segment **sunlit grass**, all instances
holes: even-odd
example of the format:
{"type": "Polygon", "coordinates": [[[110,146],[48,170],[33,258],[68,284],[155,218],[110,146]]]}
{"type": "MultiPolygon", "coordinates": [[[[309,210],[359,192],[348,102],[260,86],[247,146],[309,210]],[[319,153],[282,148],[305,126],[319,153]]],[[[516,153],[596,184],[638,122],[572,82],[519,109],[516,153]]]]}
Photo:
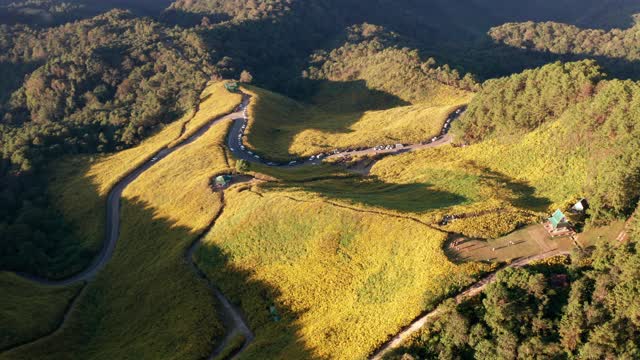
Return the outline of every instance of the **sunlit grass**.
{"type": "Polygon", "coordinates": [[[479,268],[472,264],[456,266],[447,259],[441,248],[447,235],[408,219],[351,210],[328,204],[311,192],[304,201],[295,201],[300,192],[270,189],[265,192],[260,187],[254,190],[263,193],[230,191],[226,197],[227,206],[197,255],[198,261],[210,277],[234,300],[240,303],[256,335],[256,339],[242,358],[329,358],[349,359],[362,358],[393,333],[454,288],[467,284],[479,268]],[[275,322],[268,309],[273,303],[282,319],[275,322]],[[233,273],[245,273],[252,281],[243,284],[233,273]]]}
{"type": "MultiPolygon", "coordinates": [[[[60,332],[11,353],[2,354],[1,359],[56,359],[69,357],[99,359],[148,358],[156,359],[201,358],[208,356],[224,332],[211,291],[203,280],[198,278],[185,260],[186,250],[209,225],[221,207],[220,196],[211,190],[208,179],[217,173],[229,171],[222,145],[229,126],[229,122],[216,125],[194,143],[171,154],[144,173],[126,189],[122,200],[120,237],[114,254],[106,266],[88,286],[60,332]]],[[[105,196],[109,188],[121,177],[153,153],[175,139],[179,133],[171,126],[139,147],[108,157],[92,160],[85,158],[71,160],[60,167],[66,170],[56,178],[55,189],[61,192],[57,203],[78,234],[95,237],[93,242],[103,241],[105,196]]],[[[224,101],[217,107],[202,108],[209,120],[229,111],[238,104],[224,101]]],[[[215,96],[204,101],[215,101],[215,96]]]]}
{"type": "Polygon", "coordinates": [[[448,115],[468,101],[469,97],[455,98],[444,105],[433,105],[426,103],[409,104],[402,106],[395,104],[374,104],[381,110],[358,111],[328,104],[309,105],[294,101],[281,95],[254,87],[248,87],[247,91],[253,95],[252,103],[249,108],[250,122],[247,131],[247,144],[258,152],[275,159],[286,159],[292,156],[308,156],[338,148],[369,147],[382,144],[417,143],[433,136],[438,135],[448,115]]]}

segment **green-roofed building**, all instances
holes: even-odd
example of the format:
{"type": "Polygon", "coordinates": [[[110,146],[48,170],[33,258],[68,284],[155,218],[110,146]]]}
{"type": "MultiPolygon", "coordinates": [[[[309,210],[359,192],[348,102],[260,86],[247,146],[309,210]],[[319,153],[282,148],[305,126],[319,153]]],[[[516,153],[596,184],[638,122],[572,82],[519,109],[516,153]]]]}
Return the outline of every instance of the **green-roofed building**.
{"type": "Polygon", "coordinates": [[[552,226],[554,230],[566,228],[570,227],[570,225],[566,217],[562,211],[558,209],[554,213],[548,220],[552,226]]]}
{"type": "Polygon", "coordinates": [[[239,85],[237,82],[233,81],[234,82],[226,82],[224,86],[229,92],[236,93],[239,91],[239,85]]]}

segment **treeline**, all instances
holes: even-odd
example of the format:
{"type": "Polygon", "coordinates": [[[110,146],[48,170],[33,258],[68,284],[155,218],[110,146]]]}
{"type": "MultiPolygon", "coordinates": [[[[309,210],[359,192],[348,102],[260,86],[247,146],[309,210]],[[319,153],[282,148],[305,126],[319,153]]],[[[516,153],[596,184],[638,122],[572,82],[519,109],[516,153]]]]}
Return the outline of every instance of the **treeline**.
{"type": "Polygon", "coordinates": [[[410,43],[398,35],[379,26],[366,23],[349,27],[340,41],[342,45],[330,50],[320,50],[313,53],[310,58],[310,67],[303,72],[303,78],[315,80],[343,81],[365,80],[368,87],[395,95],[405,101],[415,102],[437,97],[444,86],[470,91],[479,90],[479,85],[471,74],[461,75],[460,71],[446,64],[440,65],[432,58],[423,60],[418,50],[402,45],[410,43]]]}
{"type": "MultiPolygon", "coordinates": [[[[636,23],[633,27],[626,29],[613,29],[608,31],[597,29],[582,29],[572,25],[553,22],[547,22],[537,23],[532,21],[521,23],[508,23],[490,30],[489,35],[495,40],[516,47],[524,47],[535,50],[544,51],[560,54],[581,54],[635,60],[640,60],[640,23],[636,23]]],[[[640,14],[636,18],[640,21],[640,14]]]]}
{"type": "Polygon", "coordinates": [[[59,261],[65,253],[62,243],[71,244],[63,223],[54,212],[47,210],[44,165],[52,158],[65,154],[107,152],[134,146],[160,126],[174,120],[196,105],[200,91],[216,70],[209,64],[209,55],[200,38],[192,31],[165,27],[152,20],[137,18],[127,11],[113,11],[95,18],[39,31],[22,25],[0,27],[0,63],[16,71],[2,79],[0,101],[0,140],[1,146],[0,179],[3,212],[0,221],[0,270],[17,270],[56,275],[55,267],[48,266],[59,261]]]}
{"type": "Polygon", "coordinates": [[[226,15],[227,19],[246,20],[255,20],[267,18],[275,18],[280,17],[291,10],[291,6],[294,0],[275,0],[271,1],[255,0],[176,0],[171,5],[169,9],[174,11],[178,10],[183,12],[192,13],[199,13],[205,16],[210,15],[226,15]]]}
{"type": "MultiPolygon", "coordinates": [[[[565,64],[557,63],[509,77],[487,82],[480,93],[473,99],[467,111],[453,127],[453,132],[462,142],[473,143],[489,139],[496,139],[516,149],[527,132],[536,131],[535,137],[528,137],[529,141],[535,140],[541,150],[529,153],[532,163],[553,148],[554,158],[542,161],[555,169],[566,169],[578,165],[584,167],[583,172],[571,180],[570,188],[581,189],[591,204],[590,221],[594,223],[606,222],[612,219],[628,216],[635,207],[640,196],[640,124],[640,83],[631,81],[605,80],[599,66],[592,61],[565,64]]],[[[509,158],[497,158],[493,161],[504,168],[513,168],[509,158]]],[[[527,178],[528,174],[518,173],[518,169],[511,169],[515,176],[527,178]]]]}
{"type": "Polygon", "coordinates": [[[138,15],[149,16],[158,16],[171,4],[171,0],[105,0],[101,1],[83,0],[6,0],[0,2],[0,24],[10,25],[23,24],[35,27],[44,27],[57,26],[72,21],[90,18],[117,8],[129,10],[138,15]]]}
{"type": "MultiPolygon", "coordinates": [[[[636,23],[633,27],[626,29],[613,29],[608,31],[597,29],[582,29],[572,25],[553,22],[538,23],[534,22],[527,22],[523,23],[510,23],[490,29],[489,34],[494,41],[514,47],[561,55],[569,59],[576,59],[580,57],[597,57],[600,62],[619,77],[632,77],[637,78],[640,74],[640,23],[636,23]]],[[[640,14],[635,17],[637,22],[640,18],[640,14]]]]}
{"type": "Polygon", "coordinates": [[[549,121],[556,119],[571,106],[592,96],[598,82],[605,76],[597,64],[593,60],[575,63],[556,63],[503,78],[491,80],[484,83],[481,91],[469,105],[461,120],[454,123],[452,130],[456,137],[468,143],[475,143],[486,139],[526,133],[549,121]]]}
{"type": "Polygon", "coordinates": [[[575,254],[569,263],[565,261],[548,261],[524,268],[507,270],[499,274],[495,282],[489,285],[481,296],[457,304],[453,301],[447,302],[437,320],[429,324],[414,344],[403,351],[409,354],[402,359],[421,358],[517,359],[636,359],[640,353],[640,306],[636,300],[640,295],[638,268],[640,261],[638,224],[629,244],[612,244],[616,239],[602,239],[589,255],[575,254]]]}

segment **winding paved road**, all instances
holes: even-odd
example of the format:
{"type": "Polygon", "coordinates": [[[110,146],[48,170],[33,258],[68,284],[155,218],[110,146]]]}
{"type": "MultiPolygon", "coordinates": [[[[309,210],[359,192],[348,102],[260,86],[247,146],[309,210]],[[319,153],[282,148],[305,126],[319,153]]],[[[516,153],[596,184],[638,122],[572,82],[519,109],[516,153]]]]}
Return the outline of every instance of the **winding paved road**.
{"type": "MultiPolygon", "coordinates": [[[[356,149],[339,149],[321,154],[317,154],[311,157],[293,159],[289,162],[280,162],[262,157],[255,153],[244,144],[244,139],[248,120],[246,109],[242,111],[242,116],[236,119],[229,133],[227,140],[228,147],[235,157],[249,162],[258,163],[268,166],[286,168],[320,164],[325,159],[335,159],[343,157],[384,154],[385,155],[396,155],[400,154],[448,144],[452,142],[452,137],[448,134],[452,122],[464,113],[465,108],[461,107],[447,118],[443,127],[438,135],[426,141],[416,144],[403,145],[396,148],[379,150],[374,147],[370,148],[356,149]]],[[[396,145],[394,144],[383,144],[386,145],[396,145]]]]}
{"type": "MultiPolygon", "coordinates": [[[[52,280],[23,273],[19,275],[39,284],[49,286],[65,286],[85,281],[91,281],[106,264],[112,256],[119,236],[120,221],[119,217],[120,207],[120,199],[124,190],[144,172],[161,161],[170,154],[192,143],[208,131],[214,124],[228,120],[233,121],[227,142],[230,151],[239,159],[274,167],[294,167],[320,164],[323,159],[375,154],[395,155],[427,148],[440,146],[450,143],[452,139],[448,133],[452,121],[461,115],[464,109],[458,110],[447,119],[443,128],[438,136],[422,143],[387,149],[375,149],[377,148],[339,150],[305,159],[297,159],[287,163],[283,163],[261,158],[244,145],[243,140],[248,120],[246,110],[250,100],[250,96],[244,93],[242,102],[234,112],[211,121],[175,147],[163,149],[155,154],[146,162],[135,169],[115,185],[108,194],[107,203],[106,236],[101,252],[85,270],[68,278],[60,280],[52,280]]],[[[202,242],[199,237],[185,254],[186,259],[197,275],[207,281],[214,295],[222,306],[224,323],[229,330],[222,342],[211,354],[210,359],[221,353],[234,337],[240,333],[245,339],[243,346],[237,353],[246,348],[254,336],[244,320],[240,311],[236,309],[218,288],[213,285],[193,260],[193,255],[202,242]]],[[[419,320],[413,323],[408,330],[403,331],[372,357],[377,359],[389,350],[398,346],[415,326],[420,326],[429,317],[434,315],[437,310],[424,316],[425,320],[419,320]]],[[[492,274],[458,296],[469,296],[480,291],[488,283],[494,279],[492,274]]],[[[65,314],[63,322],[54,332],[58,331],[73,308],[74,303],[65,314]]],[[[224,209],[224,204],[222,209],[211,224],[211,228],[224,209]]]]}
{"type": "MultiPolygon", "coordinates": [[[[110,190],[107,197],[107,211],[105,240],[101,251],[86,269],[65,279],[53,280],[18,272],[19,276],[39,284],[47,286],[60,287],[66,286],[81,282],[91,281],[105,266],[113,254],[119,237],[120,223],[120,199],[124,190],[144,172],[161,161],[170,154],[194,142],[204,134],[214,125],[223,121],[232,121],[243,116],[243,112],[248,104],[250,98],[245,95],[241,103],[234,112],[212,120],[192,135],[175,146],[165,148],[156,153],[147,161],[129,173],[110,190]]],[[[232,320],[224,322],[231,330],[222,343],[227,343],[230,337],[239,333],[243,334],[246,340],[245,345],[253,338],[253,334],[244,321],[241,314],[218,289],[209,282],[214,295],[222,306],[224,320],[228,319],[232,320]]],[[[50,336],[58,331],[68,318],[80,296],[76,296],[65,312],[63,319],[51,333],[43,337],[6,349],[2,352],[10,351],[50,336]]],[[[209,281],[193,262],[192,254],[200,243],[200,237],[189,249],[186,253],[186,258],[198,275],[209,281]]],[[[212,358],[223,349],[215,349],[211,355],[212,358]]]]}

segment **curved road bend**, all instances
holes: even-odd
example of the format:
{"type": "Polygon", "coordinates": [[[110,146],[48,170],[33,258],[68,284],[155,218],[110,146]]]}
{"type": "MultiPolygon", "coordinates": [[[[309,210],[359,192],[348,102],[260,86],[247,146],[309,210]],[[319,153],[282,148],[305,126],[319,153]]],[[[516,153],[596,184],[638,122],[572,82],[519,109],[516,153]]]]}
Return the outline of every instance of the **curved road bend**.
{"type": "MultiPolygon", "coordinates": [[[[249,102],[249,96],[243,95],[242,103],[231,113],[212,120],[192,135],[173,148],[164,148],[153,155],[152,159],[139,166],[117,183],[113,187],[108,194],[107,200],[106,236],[101,250],[99,254],[86,269],[65,279],[53,280],[19,272],[17,275],[41,285],[58,287],[62,287],[80,282],[92,280],[106,264],[113,255],[119,235],[120,223],[120,199],[124,190],[143,173],[172,153],[192,143],[203,135],[214,125],[220,122],[235,119],[241,117],[249,102]]],[[[225,324],[230,324],[231,328],[222,345],[228,343],[231,337],[239,333],[243,334],[246,340],[242,349],[247,346],[254,336],[244,321],[239,311],[232,306],[228,299],[214,286],[209,282],[211,288],[215,297],[222,305],[225,319],[232,319],[225,324]]],[[[69,305],[58,327],[43,337],[3,350],[2,352],[10,351],[50,336],[59,330],[68,318],[79,296],[76,296],[69,305]]],[[[189,249],[185,255],[191,265],[199,276],[205,277],[193,262],[192,255],[200,242],[200,238],[189,249]]],[[[222,350],[220,347],[212,353],[211,358],[222,350]]]]}
{"type": "Polygon", "coordinates": [[[18,273],[19,276],[42,285],[53,286],[65,286],[84,281],[90,281],[105,266],[113,254],[119,235],[120,220],[119,216],[120,204],[120,199],[124,190],[143,173],[169,155],[187,145],[192,143],[203,135],[215,124],[227,120],[233,120],[241,116],[248,103],[249,98],[245,96],[242,103],[234,112],[218,118],[211,121],[185,140],[173,148],[165,148],[153,155],[152,159],[139,166],[117,183],[113,187],[108,194],[107,203],[106,236],[101,251],[88,267],[81,272],[64,279],[58,280],[53,280],[24,273],[18,273]]]}
{"type": "MultiPolygon", "coordinates": [[[[241,117],[237,118],[232,126],[227,139],[227,143],[229,150],[233,153],[236,158],[251,162],[273,167],[287,168],[308,165],[318,165],[323,161],[315,156],[313,158],[300,158],[287,162],[279,162],[263,158],[256,154],[246,147],[243,141],[248,121],[246,110],[241,112],[241,117]]],[[[458,111],[451,114],[447,119],[439,135],[430,140],[425,141],[417,144],[404,145],[400,148],[377,150],[374,147],[365,149],[334,151],[327,153],[323,159],[330,159],[348,156],[371,155],[381,154],[394,155],[445,145],[452,142],[452,137],[448,134],[452,122],[464,113],[465,108],[461,107],[458,111]]]]}

